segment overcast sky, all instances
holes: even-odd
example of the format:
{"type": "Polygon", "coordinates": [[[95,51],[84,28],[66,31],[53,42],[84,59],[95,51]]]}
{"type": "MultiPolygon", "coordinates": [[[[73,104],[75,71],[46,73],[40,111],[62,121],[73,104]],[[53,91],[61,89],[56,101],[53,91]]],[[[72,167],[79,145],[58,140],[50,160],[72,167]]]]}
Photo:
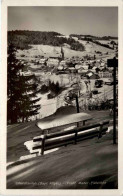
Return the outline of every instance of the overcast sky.
{"type": "Polygon", "coordinates": [[[8,7],[8,30],[32,30],[37,31],[35,30],[42,31],[55,31],[63,34],[68,35],[72,33],[81,34],[86,34],[102,36],[106,35],[117,36],[118,36],[118,8],[116,7],[8,7]]]}

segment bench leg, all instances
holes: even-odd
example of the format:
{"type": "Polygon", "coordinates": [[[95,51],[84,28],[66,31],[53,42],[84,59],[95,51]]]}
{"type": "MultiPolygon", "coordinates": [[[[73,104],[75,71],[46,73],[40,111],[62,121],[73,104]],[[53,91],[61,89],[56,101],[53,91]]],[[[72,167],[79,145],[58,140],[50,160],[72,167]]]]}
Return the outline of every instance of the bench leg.
{"type": "Polygon", "coordinates": [[[100,127],[98,137],[98,139],[102,137],[102,135],[103,123],[100,123],[100,127]]]}

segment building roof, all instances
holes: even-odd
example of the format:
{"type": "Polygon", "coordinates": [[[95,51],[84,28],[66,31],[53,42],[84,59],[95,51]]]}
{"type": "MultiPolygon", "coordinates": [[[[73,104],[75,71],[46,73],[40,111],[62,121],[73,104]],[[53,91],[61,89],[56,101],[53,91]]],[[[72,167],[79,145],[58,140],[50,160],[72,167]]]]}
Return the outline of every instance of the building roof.
{"type": "Polygon", "coordinates": [[[82,68],[82,64],[77,64],[76,63],[75,68],[78,69],[82,68]]]}
{"type": "Polygon", "coordinates": [[[94,74],[90,76],[90,79],[99,79],[100,77],[96,74],[94,74]]]}
{"type": "Polygon", "coordinates": [[[59,67],[58,65],[58,70],[63,70],[64,68],[64,67],[60,65],[59,67]]]}
{"type": "Polygon", "coordinates": [[[87,65],[82,65],[82,68],[87,69],[88,69],[89,66],[87,65]]]}
{"type": "Polygon", "coordinates": [[[94,70],[98,68],[98,67],[95,66],[91,69],[94,70]]]}

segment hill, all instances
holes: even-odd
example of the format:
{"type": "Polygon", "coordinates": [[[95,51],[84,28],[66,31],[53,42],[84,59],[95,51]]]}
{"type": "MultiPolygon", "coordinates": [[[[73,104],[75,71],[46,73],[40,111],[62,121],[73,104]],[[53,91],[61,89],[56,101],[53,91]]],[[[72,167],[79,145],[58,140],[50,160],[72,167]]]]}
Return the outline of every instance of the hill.
{"type": "Polygon", "coordinates": [[[42,44],[44,45],[59,46],[63,46],[61,45],[66,44],[70,45],[70,48],[74,50],[84,51],[84,46],[80,43],[72,38],[68,38],[64,37],[60,34],[56,32],[49,32],[31,31],[24,31],[17,30],[13,31],[8,31],[8,43],[13,43],[16,47],[18,49],[28,49],[32,46],[29,45],[38,45],[42,44]]]}
{"type": "Polygon", "coordinates": [[[77,40],[82,40],[87,42],[87,43],[91,42],[104,47],[107,48],[114,50],[114,45],[118,45],[117,41],[115,40],[118,40],[118,37],[106,36],[99,37],[97,36],[87,35],[83,35],[71,34],[70,37],[73,38],[73,37],[79,39],[77,40]]]}

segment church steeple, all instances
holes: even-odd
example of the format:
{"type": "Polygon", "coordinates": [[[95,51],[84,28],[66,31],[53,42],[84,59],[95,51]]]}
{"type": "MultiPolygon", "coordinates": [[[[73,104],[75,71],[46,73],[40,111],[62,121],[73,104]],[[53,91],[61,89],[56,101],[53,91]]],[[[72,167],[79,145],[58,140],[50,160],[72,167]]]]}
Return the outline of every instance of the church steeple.
{"type": "Polygon", "coordinates": [[[61,59],[64,60],[64,52],[62,46],[61,49],[61,59]]]}

